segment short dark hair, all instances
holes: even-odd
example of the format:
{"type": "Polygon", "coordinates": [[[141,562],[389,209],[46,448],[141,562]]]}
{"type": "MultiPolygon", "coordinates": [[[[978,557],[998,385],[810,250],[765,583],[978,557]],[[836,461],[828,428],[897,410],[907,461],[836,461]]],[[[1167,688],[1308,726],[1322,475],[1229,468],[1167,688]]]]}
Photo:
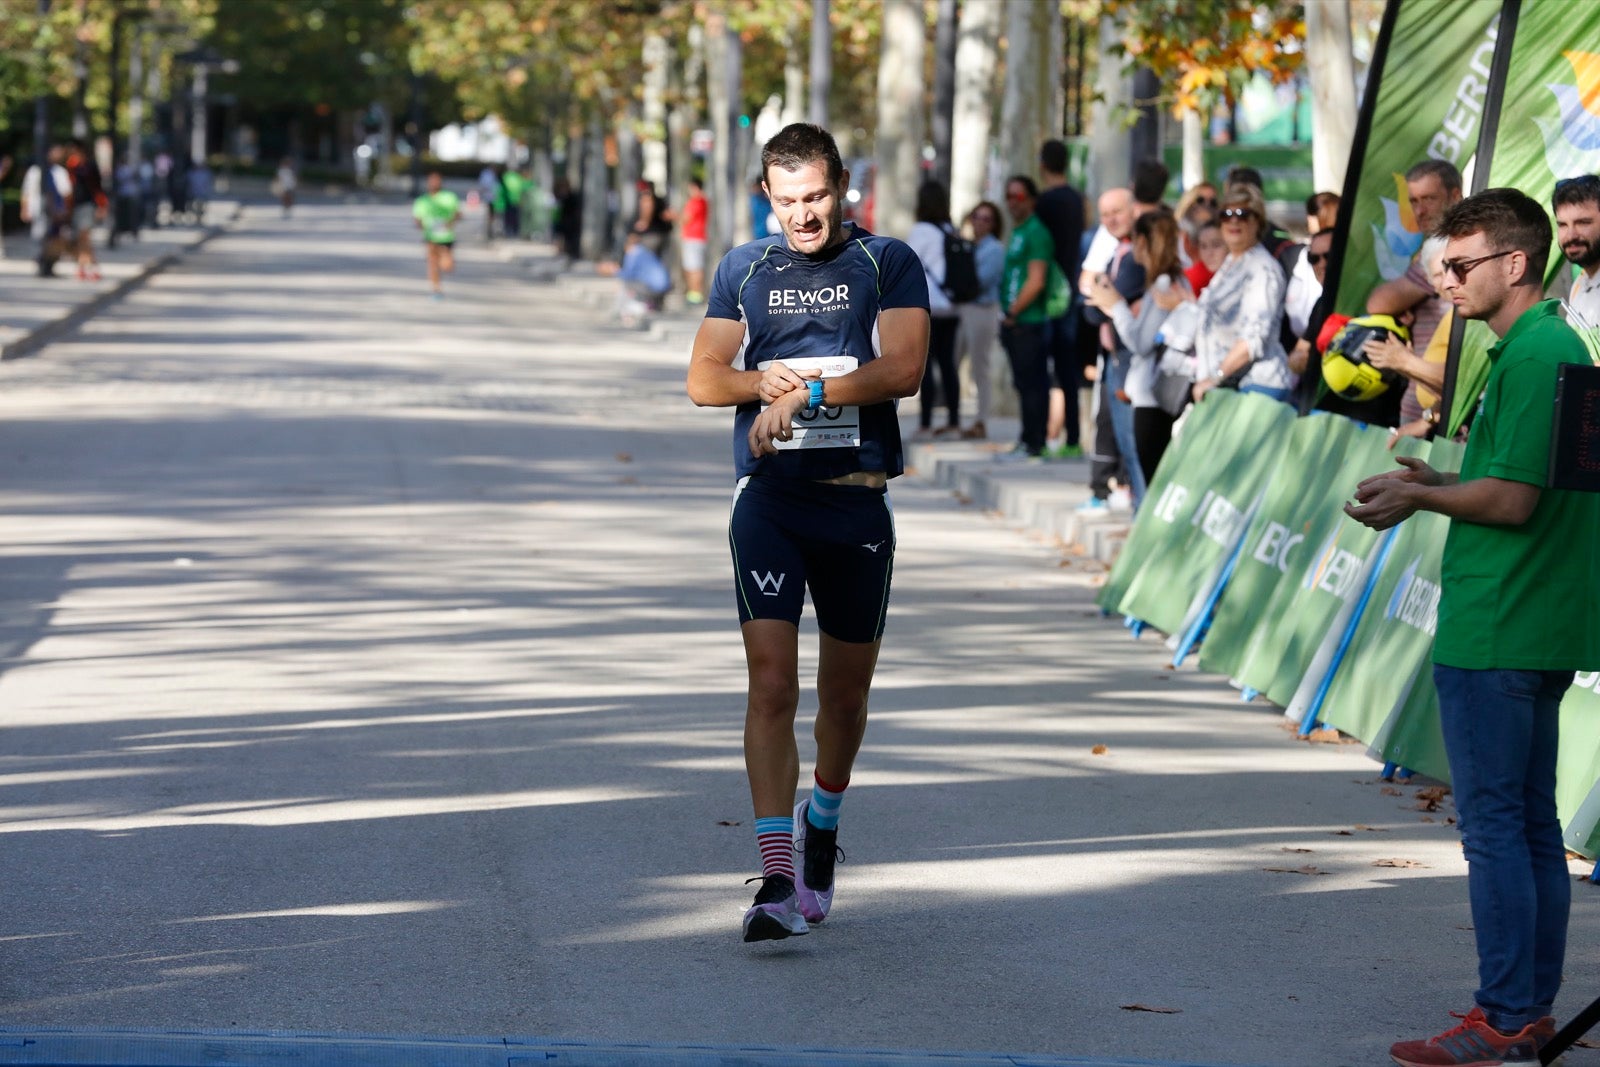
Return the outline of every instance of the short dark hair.
{"type": "Polygon", "coordinates": [[[1437,177],[1447,192],[1452,191],[1459,191],[1463,189],[1462,175],[1457,167],[1448,161],[1430,158],[1411,167],[1405,174],[1405,179],[1408,183],[1420,180],[1430,175],[1437,177]]]}
{"type": "Polygon", "coordinates": [[[1436,237],[1461,238],[1481,232],[1493,252],[1521,251],[1528,257],[1528,267],[1523,283],[1542,285],[1553,233],[1549,217],[1539,203],[1518,190],[1510,188],[1493,188],[1470,196],[1447,209],[1435,232],[1436,237]]]}
{"type": "Polygon", "coordinates": [[[1562,206],[1587,203],[1600,203],[1600,176],[1585,174],[1556,181],[1552,198],[1552,210],[1562,206]]]}
{"type": "Polygon", "coordinates": [[[784,128],[767,142],[763,148],[761,158],[763,180],[773,165],[792,172],[807,165],[819,162],[825,163],[828,182],[838,184],[844,177],[844,168],[837,145],[832,135],[820,126],[808,123],[794,123],[784,128]]]}
{"type": "Polygon", "coordinates": [[[1245,165],[1235,165],[1228,171],[1225,183],[1226,186],[1243,185],[1252,186],[1258,190],[1264,190],[1264,183],[1260,171],[1253,167],[1245,165]]]}
{"type": "Polygon", "coordinates": [[[1066,145],[1059,139],[1050,139],[1042,143],[1039,153],[1039,162],[1042,170],[1053,174],[1064,175],[1067,168],[1068,154],[1066,145]]]}
{"type": "Polygon", "coordinates": [[[942,225],[950,222],[949,195],[944,185],[936,180],[923,181],[918,190],[915,211],[915,221],[942,225]]]}
{"type": "Polygon", "coordinates": [[[1138,161],[1134,166],[1131,186],[1134,200],[1143,204],[1156,204],[1161,202],[1170,179],[1170,171],[1161,161],[1151,158],[1138,161]]]}
{"type": "Polygon", "coordinates": [[[1014,174],[1006,180],[1005,186],[1015,183],[1022,185],[1028,194],[1030,198],[1037,198],[1038,194],[1038,186],[1030,176],[1022,174],[1014,174]]]}

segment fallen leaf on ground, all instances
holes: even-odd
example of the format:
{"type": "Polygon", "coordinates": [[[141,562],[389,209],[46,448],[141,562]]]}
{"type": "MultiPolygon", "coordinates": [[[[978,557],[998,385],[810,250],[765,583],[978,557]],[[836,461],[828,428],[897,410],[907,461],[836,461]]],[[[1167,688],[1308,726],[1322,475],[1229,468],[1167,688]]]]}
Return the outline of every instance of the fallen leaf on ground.
{"type": "Polygon", "coordinates": [[[1339,730],[1329,727],[1325,727],[1313,731],[1302,739],[1310,743],[1327,744],[1338,744],[1355,743],[1354,741],[1345,737],[1339,730]]]}
{"type": "Polygon", "coordinates": [[[615,457],[617,462],[624,463],[632,462],[633,458],[631,454],[624,452],[618,452],[615,457]]]}
{"type": "Polygon", "coordinates": [[[717,824],[720,826],[733,827],[743,825],[739,820],[719,820],[717,824]]]}
{"type": "Polygon", "coordinates": [[[953,496],[957,503],[964,506],[972,504],[972,498],[963,494],[957,493],[953,496]]]}
{"type": "Polygon", "coordinates": [[[1325,875],[1329,873],[1313,866],[1308,865],[1297,868],[1267,867],[1261,870],[1271,873],[1288,873],[1311,876],[1325,875]]]}
{"type": "Polygon", "coordinates": [[[1387,828],[1375,827],[1362,824],[1356,824],[1354,829],[1358,831],[1371,832],[1388,832],[1387,828]]]}
{"type": "Polygon", "coordinates": [[[1353,836],[1353,832],[1349,830],[1340,830],[1331,832],[1331,836],[1353,836]]]}
{"type": "Polygon", "coordinates": [[[1573,1046],[1588,1049],[1600,1048],[1600,1043],[1596,1043],[1585,1039],[1574,1040],[1573,1046]]]}
{"type": "Polygon", "coordinates": [[[1442,801],[1444,797],[1450,795],[1451,790],[1445,786],[1432,786],[1418,789],[1415,795],[1420,800],[1442,801]]]}
{"type": "Polygon", "coordinates": [[[1428,866],[1417,861],[1405,859],[1380,859],[1372,863],[1373,867],[1411,869],[1427,869],[1428,866]]]}
{"type": "Polygon", "coordinates": [[[1381,789],[1382,795],[1391,796],[1404,796],[1403,791],[1390,786],[1386,786],[1381,789]]]}
{"type": "Polygon", "coordinates": [[[1136,1004],[1121,1005],[1121,1010],[1162,1014],[1175,1014],[1182,1013],[1182,1009],[1158,1007],[1135,1003],[1136,1004]]]}
{"type": "Polygon", "coordinates": [[[1096,755],[1106,755],[1109,751],[1108,746],[1101,744],[1096,744],[1091,750],[1091,754],[1096,755]]]}
{"type": "Polygon", "coordinates": [[[1314,850],[1307,848],[1283,847],[1278,850],[1284,853],[1312,853],[1314,850]]]}

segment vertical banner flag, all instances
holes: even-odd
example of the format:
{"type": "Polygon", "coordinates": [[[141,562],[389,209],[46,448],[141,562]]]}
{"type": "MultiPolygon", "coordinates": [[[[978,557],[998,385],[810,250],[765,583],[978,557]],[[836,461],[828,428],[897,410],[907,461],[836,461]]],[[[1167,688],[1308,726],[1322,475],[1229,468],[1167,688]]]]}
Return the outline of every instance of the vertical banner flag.
{"type": "Polygon", "coordinates": [[[1425,239],[1411,210],[1404,175],[1414,165],[1430,158],[1446,160],[1465,170],[1476,147],[1502,0],[1389,0],[1398,5],[1384,65],[1366,91],[1376,93],[1365,149],[1353,184],[1347,180],[1344,198],[1355,201],[1341,216],[1346,232],[1333,311],[1352,316],[1364,314],[1368,295],[1378,284],[1404,274],[1425,239]]]}
{"type": "Polygon", "coordinates": [[[1561,706],[1557,777],[1557,797],[1558,811],[1565,833],[1567,847],[1592,859],[1600,858],[1600,671],[1578,673],[1561,706]]]}
{"type": "Polygon", "coordinates": [[[1314,413],[1297,420],[1288,431],[1285,449],[1247,532],[1244,543],[1200,649],[1199,670],[1233,676],[1244,658],[1251,635],[1259,626],[1273,626],[1279,621],[1261,610],[1317,544],[1317,531],[1352,490],[1342,477],[1344,452],[1360,430],[1359,424],[1342,416],[1314,413]]]}
{"type": "Polygon", "coordinates": [[[1264,396],[1219,389],[1209,393],[1193,416],[1205,416],[1199,427],[1186,426],[1181,439],[1182,469],[1165,478],[1158,472],[1157,485],[1147,494],[1134,528],[1147,524],[1155,528],[1149,536],[1160,539],[1161,549],[1147,556],[1132,576],[1117,609],[1171,635],[1179,629],[1196,599],[1208,596],[1249,521],[1250,512],[1281,456],[1288,429],[1295,419],[1294,408],[1264,396]]]}

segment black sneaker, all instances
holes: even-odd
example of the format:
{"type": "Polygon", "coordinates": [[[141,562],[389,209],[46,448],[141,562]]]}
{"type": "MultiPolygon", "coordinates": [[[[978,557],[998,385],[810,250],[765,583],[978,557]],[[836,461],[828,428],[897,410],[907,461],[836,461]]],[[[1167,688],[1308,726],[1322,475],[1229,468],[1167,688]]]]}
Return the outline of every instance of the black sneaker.
{"type": "Polygon", "coordinates": [[[793,818],[794,849],[802,858],[802,870],[797,890],[800,911],[809,922],[822,922],[831,908],[834,891],[834,870],[836,859],[843,858],[837,847],[837,829],[821,830],[809,824],[807,817],[809,802],[808,798],[797,805],[793,818]]]}
{"type": "Polygon", "coordinates": [[[809,933],[809,928],[798,904],[794,882],[784,875],[771,875],[764,878],[751,908],[746,911],[743,921],[744,941],[749,942],[780,939],[809,933]]]}

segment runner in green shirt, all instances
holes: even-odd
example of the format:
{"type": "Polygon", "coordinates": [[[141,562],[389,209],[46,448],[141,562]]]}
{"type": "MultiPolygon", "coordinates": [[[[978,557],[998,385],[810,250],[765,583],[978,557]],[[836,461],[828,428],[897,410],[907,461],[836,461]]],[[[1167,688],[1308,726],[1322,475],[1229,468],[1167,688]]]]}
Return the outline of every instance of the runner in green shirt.
{"type": "Polygon", "coordinates": [[[1427,1040],[1397,1043],[1390,1054],[1401,1065],[1539,1062],[1538,1050],[1556,1034],[1552,1008],[1562,976],[1571,888],[1555,797],[1559,704],[1576,671],[1600,668],[1600,495],[1546,489],[1553,404],[1559,364],[1589,362],[1583,342],[1558,316],[1558,303],[1540,299],[1553,228],[1540,204],[1514,189],[1490,189],[1449,208],[1437,232],[1446,238],[1443,291],[1461,317],[1486,321],[1499,340],[1489,353],[1492,368],[1458,476],[1439,473],[1416,459],[1399,458],[1405,470],[1365,479],[1345,511],[1374,529],[1387,529],[1420,509],[1450,516],[1434,653],[1441,722],[1469,874],[1468,884],[1478,951],[1480,987],[1463,1024],[1427,1040]]]}
{"type": "Polygon", "coordinates": [[[454,227],[460,213],[459,199],[455,193],[443,189],[442,175],[436,171],[427,176],[427,193],[415,200],[413,207],[413,216],[423,235],[426,252],[428,276],[434,300],[442,298],[442,276],[454,270],[453,248],[455,237],[454,227]]]}

